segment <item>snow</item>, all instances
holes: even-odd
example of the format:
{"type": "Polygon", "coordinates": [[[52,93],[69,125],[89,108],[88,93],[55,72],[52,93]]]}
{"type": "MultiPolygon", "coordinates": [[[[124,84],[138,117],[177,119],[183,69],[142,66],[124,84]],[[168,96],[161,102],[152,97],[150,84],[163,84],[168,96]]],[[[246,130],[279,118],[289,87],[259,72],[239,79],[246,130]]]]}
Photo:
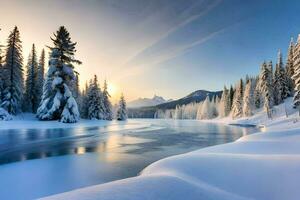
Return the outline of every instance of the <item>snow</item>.
{"type": "Polygon", "coordinates": [[[86,200],[90,199],[113,200],[113,199],[124,200],[154,199],[157,200],[170,199],[174,200],[189,199],[237,200],[256,199],[288,200],[299,199],[300,193],[299,187],[300,173],[300,122],[296,122],[296,117],[297,113],[290,107],[292,101],[291,98],[286,100],[286,104],[282,104],[274,108],[273,120],[268,120],[264,111],[258,111],[253,117],[234,120],[227,118],[215,119],[214,122],[223,123],[248,124],[264,125],[266,128],[264,133],[258,133],[243,137],[232,143],[210,147],[188,153],[167,158],[154,163],[147,167],[139,176],[84,188],[48,197],[43,199],[77,199],[86,200]],[[286,111],[289,115],[288,119],[285,115],[286,111]]]}
{"type": "Polygon", "coordinates": [[[42,129],[63,128],[87,127],[91,127],[95,126],[99,127],[100,126],[112,125],[122,123],[122,122],[109,121],[101,120],[91,120],[81,119],[78,123],[74,123],[68,124],[62,123],[57,120],[49,121],[40,121],[36,118],[34,114],[30,113],[24,113],[16,116],[12,116],[13,120],[9,121],[0,121],[0,130],[9,129],[37,129],[35,128],[42,129]]]}
{"type": "Polygon", "coordinates": [[[6,109],[0,108],[0,121],[3,121],[1,120],[6,121],[12,120],[12,116],[5,110],[6,109]]]}
{"type": "Polygon", "coordinates": [[[154,94],[153,98],[139,98],[135,100],[128,102],[128,108],[136,108],[145,107],[154,106],[164,103],[169,102],[162,97],[155,95],[154,94]]]}

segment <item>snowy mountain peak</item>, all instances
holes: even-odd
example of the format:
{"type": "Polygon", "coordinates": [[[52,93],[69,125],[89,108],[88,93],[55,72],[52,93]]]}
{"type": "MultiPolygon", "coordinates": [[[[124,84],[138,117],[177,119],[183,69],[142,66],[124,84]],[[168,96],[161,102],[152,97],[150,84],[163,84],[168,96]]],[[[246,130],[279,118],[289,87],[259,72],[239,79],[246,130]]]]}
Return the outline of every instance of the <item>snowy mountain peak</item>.
{"type": "Polygon", "coordinates": [[[130,108],[137,108],[142,107],[155,106],[166,102],[168,101],[164,99],[164,98],[160,96],[154,95],[153,98],[139,98],[135,100],[128,102],[127,106],[130,108]]]}

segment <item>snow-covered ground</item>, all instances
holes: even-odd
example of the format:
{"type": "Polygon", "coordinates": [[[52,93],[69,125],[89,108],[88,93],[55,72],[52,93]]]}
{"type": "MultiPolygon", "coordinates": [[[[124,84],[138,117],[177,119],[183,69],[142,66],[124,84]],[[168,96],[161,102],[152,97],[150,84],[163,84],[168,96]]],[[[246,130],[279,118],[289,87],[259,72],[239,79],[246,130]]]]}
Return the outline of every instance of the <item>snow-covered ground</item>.
{"type": "MultiPolygon", "coordinates": [[[[0,119],[0,130],[7,129],[43,129],[64,128],[69,128],[88,127],[92,127],[96,126],[98,127],[107,126],[111,126],[123,124],[127,124],[127,122],[125,121],[115,121],[95,120],[91,120],[81,119],[79,122],[75,123],[64,123],[57,121],[41,121],[36,118],[34,114],[27,113],[23,113],[23,114],[16,116],[13,117],[13,120],[7,121],[1,121],[0,119]]],[[[134,120],[132,121],[131,122],[131,126],[148,126],[147,124],[143,124],[136,122],[136,124],[134,120]]]]}
{"type": "Polygon", "coordinates": [[[171,157],[161,160],[152,164],[143,171],[140,176],[75,190],[73,191],[48,197],[44,199],[76,199],[127,200],[151,199],[162,200],[170,199],[175,200],[188,199],[192,200],[207,199],[219,200],[254,199],[290,200],[299,199],[300,195],[299,185],[300,175],[300,122],[297,122],[297,112],[290,107],[290,98],[286,103],[279,106],[274,109],[273,121],[266,119],[266,115],[261,111],[256,113],[253,117],[246,119],[233,120],[229,119],[217,119],[213,122],[240,124],[249,124],[264,125],[266,132],[245,136],[235,142],[206,148],[189,153],[171,157]],[[288,119],[285,114],[286,109],[289,115],[288,119]]]}
{"type": "Polygon", "coordinates": [[[262,109],[255,111],[253,116],[251,117],[247,117],[241,118],[234,120],[230,117],[213,119],[214,120],[203,120],[205,121],[214,122],[216,123],[235,124],[247,125],[248,124],[252,125],[263,126],[265,130],[265,131],[295,129],[300,129],[300,119],[299,114],[297,110],[292,108],[292,98],[287,98],[284,103],[274,107],[273,110],[272,119],[268,119],[266,113],[262,109]]]}

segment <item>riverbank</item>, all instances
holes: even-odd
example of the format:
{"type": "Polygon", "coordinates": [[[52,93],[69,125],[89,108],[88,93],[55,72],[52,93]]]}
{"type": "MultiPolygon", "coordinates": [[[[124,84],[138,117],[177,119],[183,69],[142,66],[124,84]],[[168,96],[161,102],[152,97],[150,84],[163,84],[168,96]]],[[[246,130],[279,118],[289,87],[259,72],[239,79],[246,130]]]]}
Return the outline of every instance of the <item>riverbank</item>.
{"type": "Polygon", "coordinates": [[[144,169],[140,176],[80,189],[65,193],[52,196],[44,199],[92,199],[111,200],[115,199],[124,200],[152,199],[161,200],[169,199],[176,200],[187,199],[191,200],[206,199],[220,200],[251,199],[266,199],[279,200],[284,199],[288,200],[298,199],[300,195],[298,188],[300,176],[300,123],[297,118],[297,112],[290,107],[286,108],[289,99],[285,104],[275,107],[272,120],[268,119],[263,111],[259,111],[252,117],[245,119],[232,120],[228,118],[222,119],[216,119],[209,122],[263,125],[265,128],[264,133],[258,133],[243,137],[232,143],[210,147],[184,154],[167,158],[154,163],[144,169]],[[286,117],[285,110],[290,117],[286,117]]]}

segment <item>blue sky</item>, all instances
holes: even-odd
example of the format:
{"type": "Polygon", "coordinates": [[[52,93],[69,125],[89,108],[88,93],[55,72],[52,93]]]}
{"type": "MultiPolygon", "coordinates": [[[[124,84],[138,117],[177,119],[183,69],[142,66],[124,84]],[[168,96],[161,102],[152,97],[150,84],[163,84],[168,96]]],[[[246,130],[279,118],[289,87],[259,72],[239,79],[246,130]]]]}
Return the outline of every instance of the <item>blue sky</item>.
{"type": "Polygon", "coordinates": [[[135,0],[88,0],[84,1],[76,0],[71,1],[63,0],[41,1],[33,0],[23,1],[19,0],[7,1],[0,0],[3,12],[0,13],[1,23],[0,42],[4,43],[9,32],[15,24],[19,26],[24,47],[24,57],[26,58],[32,43],[36,43],[39,50],[47,45],[51,45],[49,37],[55,31],[59,25],[65,25],[70,31],[73,40],[78,42],[78,50],[77,57],[83,61],[83,65],[77,67],[81,74],[81,85],[94,74],[98,75],[100,80],[108,79],[114,98],[123,91],[129,100],[139,97],[150,97],[155,94],[170,98],[179,98],[197,89],[220,90],[225,85],[234,84],[236,80],[248,74],[257,74],[261,63],[265,60],[272,60],[276,62],[277,52],[280,48],[285,56],[291,36],[296,40],[300,29],[300,1],[266,0],[154,0],[149,1],[135,0]]]}

